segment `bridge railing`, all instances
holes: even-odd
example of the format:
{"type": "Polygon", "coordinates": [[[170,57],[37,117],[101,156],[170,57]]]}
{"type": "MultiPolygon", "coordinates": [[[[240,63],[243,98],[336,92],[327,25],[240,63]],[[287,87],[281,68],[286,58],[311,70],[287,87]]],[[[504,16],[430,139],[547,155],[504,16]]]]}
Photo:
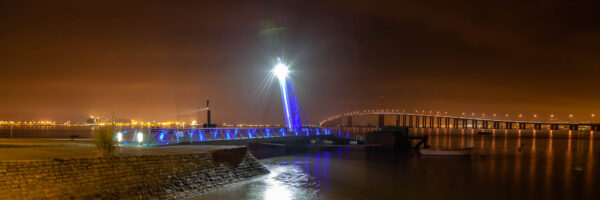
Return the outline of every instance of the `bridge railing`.
{"type": "Polygon", "coordinates": [[[299,130],[290,131],[285,128],[231,128],[185,129],[169,129],[157,128],[155,129],[151,129],[146,133],[138,129],[124,130],[118,133],[115,138],[121,145],[162,145],[199,142],[209,141],[228,140],[253,139],[258,138],[292,137],[326,135],[332,135],[342,137],[346,136],[340,132],[334,132],[328,128],[303,128],[299,130]]]}
{"type": "Polygon", "coordinates": [[[364,141],[366,137],[366,133],[376,131],[376,127],[331,127],[327,129],[330,129],[336,136],[345,138],[358,141],[364,141]]]}

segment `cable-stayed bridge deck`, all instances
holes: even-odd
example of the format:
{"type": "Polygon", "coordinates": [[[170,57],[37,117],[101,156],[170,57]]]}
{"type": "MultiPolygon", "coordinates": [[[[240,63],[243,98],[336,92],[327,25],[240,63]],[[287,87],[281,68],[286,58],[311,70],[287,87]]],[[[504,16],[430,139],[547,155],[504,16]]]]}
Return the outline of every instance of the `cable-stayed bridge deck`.
{"type": "Polygon", "coordinates": [[[227,142],[231,141],[275,141],[283,139],[306,138],[325,137],[335,137],[345,139],[351,139],[350,134],[339,131],[335,132],[327,128],[303,128],[291,131],[283,127],[271,128],[249,128],[241,127],[239,128],[186,128],[180,129],[158,128],[151,128],[148,133],[138,129],[129,129],[121,131],[117,135],[117,140],[124,145],[164,145],[189,143],[206,144],[215,144],[213,143],[225,144],[229,143],[234,144],[240,142],[227,142]]]}

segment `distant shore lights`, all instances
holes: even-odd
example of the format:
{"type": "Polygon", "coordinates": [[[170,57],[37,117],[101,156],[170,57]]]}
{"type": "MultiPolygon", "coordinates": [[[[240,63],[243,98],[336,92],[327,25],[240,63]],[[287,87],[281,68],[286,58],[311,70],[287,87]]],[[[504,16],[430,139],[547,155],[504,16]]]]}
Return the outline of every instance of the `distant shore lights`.
{"type": "Polygon", "coordinates": [[[278,58],[272,72],[277,78],[279,82],[282,99],[283,104],[286,123],[289,131],[301,128],[301,122],[298,105],[292,83],[287,77],[289,73],[289,67],[285,64],[278,58]]]}

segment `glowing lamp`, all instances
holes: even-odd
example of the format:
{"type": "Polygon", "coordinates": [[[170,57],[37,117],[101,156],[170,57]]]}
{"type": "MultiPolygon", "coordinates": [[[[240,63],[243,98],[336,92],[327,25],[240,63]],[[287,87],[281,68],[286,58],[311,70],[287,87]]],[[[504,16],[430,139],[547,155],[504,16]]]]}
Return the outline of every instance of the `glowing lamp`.
{"type": "Polygon", "coordinates": [[[277,63],[272,71],[278,78],[279,79],[284,79],[287,75],[289,72],[288,68],[285,64],[281,63],[277,63]]]}
{"type": "Polygon", "coordinates": [[[117,138],[118,142],[122,142],[122,133],[120,132],[117,133],[117,138]]]}
{"type": "Polygon", "coordinates": [[[139,142],[140,144],[143,140],[143,133],[142,132],[138,132],[137,137],[138,144],[139,142]]]}
{"type": "Polygon", "coordinates": [[[290,131],[301,126],[300,117],[299,119],[297,101],[295,98],[295,93],[292,86],[290,81],[286,79],[289,72],[288,66],[286,65],[278,59],[278,61],[273,68],[272,72],[277,78],[279,82],[283,105],[284,109],[284,113],[286,121],[287,126],[290,131]]]}

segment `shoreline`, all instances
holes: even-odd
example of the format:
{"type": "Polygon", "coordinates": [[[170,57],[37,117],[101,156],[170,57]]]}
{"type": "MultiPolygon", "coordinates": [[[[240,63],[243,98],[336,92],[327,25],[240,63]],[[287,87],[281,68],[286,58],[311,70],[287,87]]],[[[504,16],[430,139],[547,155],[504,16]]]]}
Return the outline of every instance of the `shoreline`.
{"type": "MultiPolygon", "coordinates": [[[[163,198],[171,199],[180,198],[205,192],[260,175],[270,173],[244,146],[217,146],[213,147],[199,146],[171,146],[167,147],[143,147],[136,149],[128,149],[110,158],[103,158],[95,156],[87,157],[56,157],[52,158],[9,160],[0,158],[0,199],[89,199],[93,198],[114,199],[163,198]]],[[[29,148],[35,148],[44,149],[49,147],[18,147],[16,148],[0,148],[4,154],[11,150],[16,151],[29,148]]],[[[69,151],[77,151],[76,148],[69,151]]]]}

